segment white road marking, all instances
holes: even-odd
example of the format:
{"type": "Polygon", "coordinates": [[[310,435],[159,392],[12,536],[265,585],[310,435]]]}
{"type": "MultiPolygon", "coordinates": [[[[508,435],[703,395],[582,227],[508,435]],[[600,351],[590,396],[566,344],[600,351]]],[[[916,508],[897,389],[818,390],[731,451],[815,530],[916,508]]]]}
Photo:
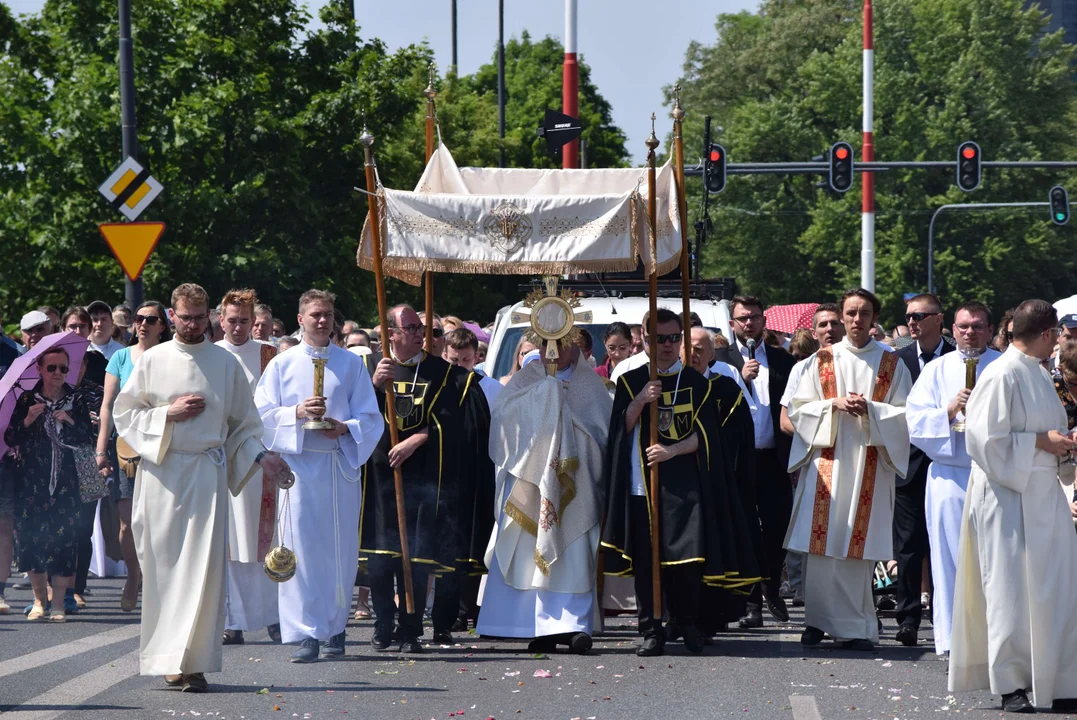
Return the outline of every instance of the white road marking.
{"type": "Polygon", "coordinates": [[[821,716],[818,709],[814,696],[793,695],[789,698],[791,703],[793,716],[794,720],[821,720],[821,716]]]}
{"type": "Polygon", "coordinates": [[[0,678],[39,667],[68,658],[72,656],[128,640],[139,635],[140,625],[136,623],[123,626],[68,642],[5,661],[0,662],[0,678]]]}
{"type": "Polygon", "coordinates": [[[122,681],[139,673],[139,650],[135,650],[110,663],[78,676],[69,681],[57,686],[11,710],[2,714],[4,720],[53,720],[66,713],[76,710],[85,705],[90,699],[122,681]],[[46,708],[38,710],[31,709],[19,710],[24,706],[30,708],[37,707],[46,708]]]}

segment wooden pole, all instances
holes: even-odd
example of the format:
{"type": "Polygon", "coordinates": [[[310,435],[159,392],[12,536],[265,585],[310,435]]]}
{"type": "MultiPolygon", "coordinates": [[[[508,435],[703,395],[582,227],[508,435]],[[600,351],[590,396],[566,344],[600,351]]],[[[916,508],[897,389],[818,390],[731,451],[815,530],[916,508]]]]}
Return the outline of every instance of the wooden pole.
{"type": "Polygon", "coordinates": [[[675,104],[672,111],[673,125],[674,161],[675,167],[674,176],[678,199],[678,213],[681,231],[681,255],[680,262],[682,301],[683,340],[682,351],[682,364],[687,367],[691,365],[690,319],[691,313],[690,304],[689,243],[687,235],[687,212],[684,167],[684,156],[682,132],[682,121],[685,114],[680,104],[680,86],[676,85],[674,89],[675,104]]]}
{"type": "MultiPolygon", "coordinates": [[[[656,247],[657,243],[656,162],[655,151],[660,144],[654,131],[655,114],[651,114],[652,131],[646,142],[648,149],[647,161],[648,173],[648,234],[651,247],[652,263],[649,274],[649,314],[648,319],[650,381],[658,380],[657,355],[657,266],[656,247]]],[[[653,617],[659,620],[662,616],[662,604],[659,517],[659,463],[651,463],[649,467],[650,523],[651,556],[653,585],[653,617]]],[[[654,400],[650,405],[649,440],[648,447],[658,444],[658,401],[654,400]]]]}
{"type": "MultiPolygon", "coordinates": [[[[423,95],[427,98],[425,125],[425,158],[428,165],[434,150],[435,122],[436,115],[435,104],[437,92],[434,86],[434,65],[431,61],[429,68],[429,81],[423,95]]],[[[424,278],[425,301],[424,305],[425,329],[425,349],[427,353],[433,353],[433,324],[434,320],[433,287],[433,272],[425,271],[424,278]]]]}
{"type": "MultiPolygon", "coordinates": [[[[371,231],[373,261],[379,317],[379,324],[384,353],[388,356],[390,350],[382,259],[380,222],[377,204],[373,154],[374,137],[364,130],[359,142],[364,146],[366,179],[369,214],[368,218],[371,231]]],[[[394,484],[398,524],[400,535],[401,556],[407,612],[412,615],[415,611],[414,593],[408,544],[407,518],[403,487],[402,467],[398,466],[394,470],[394,484]]],[[[393,383],[389,382],[385,388],[387,418],[390,432],[390,447],[395,447],[399,441],[395,405],[395,395],[393,383]]]]}

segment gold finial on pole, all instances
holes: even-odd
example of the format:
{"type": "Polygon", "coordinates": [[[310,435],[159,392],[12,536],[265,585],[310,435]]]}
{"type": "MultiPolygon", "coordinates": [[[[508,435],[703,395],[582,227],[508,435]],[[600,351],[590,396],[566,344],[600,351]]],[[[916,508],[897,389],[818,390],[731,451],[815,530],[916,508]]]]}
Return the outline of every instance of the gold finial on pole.
{"type": "Polygon", "coordinates": [[[682,120],[685,114],[681,106],[680,99],[681,86],[678,84],[673,87],[674,101],[674,106],[671,114],[674,120],[678,122],[682,120]]]}
{"type": "Polygon", "coordinates": [[[646,141],[646,145],[651,152],[658,148],[660,142],[655,133],[655,125],[656,115],[652,112],[651,119],[651,132],[646,141]]]}
{"type": "Polygon", "coordinates": [[[428,66],[428,86],[424,89],[423,93],[425,97],[432,101],[437,97],[438,93],[434,87],[435,75],[435,64],[431,61],[428,66]]]}

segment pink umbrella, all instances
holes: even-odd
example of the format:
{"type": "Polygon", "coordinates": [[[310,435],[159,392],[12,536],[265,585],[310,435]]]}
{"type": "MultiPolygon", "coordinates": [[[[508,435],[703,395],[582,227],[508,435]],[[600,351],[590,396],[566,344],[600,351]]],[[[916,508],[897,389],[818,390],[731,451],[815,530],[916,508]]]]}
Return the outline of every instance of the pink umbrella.
{"type": "Polygon", "coordinates": [[[71,330],[45,336],[31,349],[14,361],[0,380],[0,456],[9,450],[3,436],[9,425],[16,402],[23,393],[32,389],[40,379],[36,359],[50,349],[63,348],[69,355],[69,371],[65,381],[73,387],[77,384],[83,358],[89,345],[89,341],[71,330]]]}
{"type": "Polygon", "coordinates": [[[792,335],[799,328],[811,328],[812,318],[819,304],[815,303],[802,303],[797,304],[773,306],[765,311],[766,325],[768,329],[792,335]]]}

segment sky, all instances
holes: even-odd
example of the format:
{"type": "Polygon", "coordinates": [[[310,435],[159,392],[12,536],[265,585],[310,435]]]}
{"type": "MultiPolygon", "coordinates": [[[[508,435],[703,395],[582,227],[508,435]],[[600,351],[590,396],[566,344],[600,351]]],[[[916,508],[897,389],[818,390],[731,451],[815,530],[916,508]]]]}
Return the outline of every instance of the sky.
{"type": "MultiPolygon", "coordinates": [[[[659,138],[669,132],[672,122],[662,104],[662,87],[674,83],[680,74],[689,41],[715,42],[714,22],[719,13],[756,9],[757,0],[578,0],[578,50],[591,69],[593,82],[612,106],[613,122],[627,134],[627,147],[634,161],[641,164],[647,152],[644,142],[650,131],[649,114],[657,114],[656,129],[659,138]]],[[[380,37],[391,50],[426,40],[434,50],[440,74],[451,64],[450,0],[354,0],[363,37],[380,37]]],[[[497,0],[458,0],[458,71],[468,75],[493,57],[497,40],[497,0]]],[[[505,0],[505,41],[527,29],[534,39],[548,35],[564,40],[564,3],[560,0],[505,0]]],[[[45,0],[2,0],[17,14],[39,11],[45,0]]],[[[306,0],[313,17],[324,1],[306,0]]],[[[132,0],[135,14],[139,0],[132,0]]],[[[535,117],[536,128],[542,119],[535,117]]]]}

